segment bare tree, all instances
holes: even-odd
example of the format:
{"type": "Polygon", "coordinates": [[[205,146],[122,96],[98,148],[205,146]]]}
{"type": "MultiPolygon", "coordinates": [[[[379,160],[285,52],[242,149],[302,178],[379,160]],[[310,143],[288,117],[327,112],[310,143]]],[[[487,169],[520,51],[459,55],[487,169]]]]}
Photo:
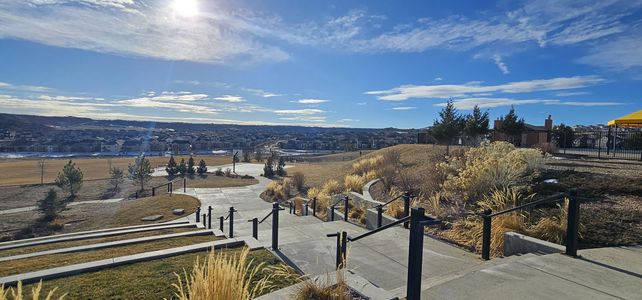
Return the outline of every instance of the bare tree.
{"type": "Polygon", "coordinates": [[[40,172],[41,182],[40,184],[43,185],[44,183],[44,173],[45,163],[45,159],[42,159],[38,161],[38,167],[40,168],[40,172]]]}

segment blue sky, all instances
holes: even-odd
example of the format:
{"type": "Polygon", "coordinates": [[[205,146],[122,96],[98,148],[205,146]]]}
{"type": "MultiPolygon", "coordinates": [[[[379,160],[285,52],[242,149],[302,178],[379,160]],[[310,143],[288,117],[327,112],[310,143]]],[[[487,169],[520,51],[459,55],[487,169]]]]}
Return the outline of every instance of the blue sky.
{"type": "Polygon", "coordinates": [[[324,126],[421,128],[431,125],[442,105],[450,98],[464,114],[476,104],[489,111],[492,118],[505,114],[512,104],[528,123],[539,124],[550,114],[556,123],[579,124],[598,124],[642,108],[642,0],[569,1],[335,1],[169,0],[165,1],[123,0],[0,0],[0,112],[113,119],[249,124],[280,124],[324,126]]]}

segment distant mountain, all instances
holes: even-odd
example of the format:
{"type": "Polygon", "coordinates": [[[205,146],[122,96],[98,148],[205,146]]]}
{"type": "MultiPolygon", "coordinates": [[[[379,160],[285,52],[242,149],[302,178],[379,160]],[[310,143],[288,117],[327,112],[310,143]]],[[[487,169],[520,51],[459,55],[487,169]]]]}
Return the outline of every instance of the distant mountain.
{"type": "MultiPolygon", "coordinates": [[[[32,131],[39,130],[47,130],[50,128],[44,125],[38,120],[34,120],[34,116],[22,115],[18,115],[6,114],[0,113],[0,130],[28,130],[32,131]]],[[[38,118],[43,118],[41,117],[35,117],[38,118]]]]}

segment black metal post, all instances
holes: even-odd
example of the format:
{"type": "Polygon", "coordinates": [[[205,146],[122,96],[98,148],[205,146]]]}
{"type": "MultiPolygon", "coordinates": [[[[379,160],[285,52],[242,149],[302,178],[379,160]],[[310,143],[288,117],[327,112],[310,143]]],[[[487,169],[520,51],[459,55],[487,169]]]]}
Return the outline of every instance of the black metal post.
{"type": "Polygon", "coordinates": [[[330,221],[334,221],[334,215],[335,205],[332,205],[331,208],[330,221]]]}
{"type": "Polygon", "coordinates": [[[152,196],[155,196],[155,187],[152,187],[152,196]]]}
{"type": "Polygon", "coordinates": [[[212,229],[212,208],[210,205],[208,208],[208,229],[212,229]]]}
{"type": "Polygon", "coordinates": [[[483,220],[483,224],[482,247],[482,259],[486,260],[490,260],[490,251],[491,235],[492,221],[492,217],[489,215],[493,213],[491,209],[485,209],[482,216],[483,220]]]}
{"type": "MultiPolygon", "coordinates": [[[[410,211],[410,193],[406,191],[403,196],[404,206],[404,208],[403,217],[407,217],[409,215],[410,211]]],[[[404,228],[408,229],[409,227],[409,222],[404,222],[404,228]]]]}
{"type": "Polygon", "coordinates": [[[230,207],[229,212],[229,238],[233,238],[234,236],[233,232],[234,218],[234,211],[235,213],[234,207],[230,207]]]}
{"type": "Polygon", "coordinates": [[[173,184],[171,181],[168,186],[170,196],[170,198],[173,192],[173,184]]]}
{"type": "Polygon", "coordinates": [[[196,212],[196,223],[199,223],[200,221],[200,219],[201,207],[197,207],[196,212]]]}
{"type": "Polygon", "coordinates": [[[184,177],[183,182],[183,189],[185,193],[186,191],[186,180],[184,177]]]}
{"type": "Polygon", "coordinates": [[[349,197],[347,196],[345,196],[344,201],[344,221],[348,222],[349,210],[349,197]]]}
{"type": "Polygon", "coordinates": [[[341,255],[340,268],[344,268],[346,267],[347,259],[347,233],[346,231],[342,231],[340,236],[341,240],[340,239],[341,247],[341,255]]]}
{"type": "Polygon", "coordinates": [[[206,225],[206,214],[202,214],[202,223],[205,228],[206,225]]]}
{"type": "Polygon", "coordinates": [[[566,154],[567,137],[566,131],[564,131],[563,140],[563,153],[566,154]]]}
{"type": "Polygon", "coordinates": [[[421,223],[425,217],[425,210],[422,208],[413,208],[411,213],[410,224],[409,252],[408,257],[407,291],[407,300],[419,300],[421,292],[422,268],[424,232],[424,227],[421,223]]]}
{"type": "Polygon", "coordinates": [[[598,140],[598,158],[601,158],[601,151],[602,135],[602,131],[599,131],[598,140]]]}
{"type": "Polygon", "coordinates": [[[221,216],[219,218],[219,227],[220,231],[223,231],[224,229],[224,218],[225,217],[221,216]]]}
{"type": "Polygon", "coordinates": [[[317,199],[315,196],[313,199],[313,216],[317,217],[316,216],[317,206],[317,199]]]}
{"type": "Polygon", "coordinates": [[[272,250],[278,250],[278,242],[279,212],[280,208],[278,202],[274,202],[273,204],[272,213],[272,250]]]}
{"type": "Polygon", "coordinates": [[[171,182],[169,182],[170,183],[167,183],[166,187],[167,189],[168,194],[170,192],[170,188],[171,182]]]}
{"type": "Polygon", "coordinates": [[[293,211],[293,207],[292,202],[289,202],[289,212],[291,215],[293,211]]]}
{"type": "Polygon", "coordinates": [[[309,210],[308,212],[309,206],[308,202],[307,201],[304,205],[304,215],[307,216],[309,215],[309,210]]]}
{"type": "Polygon", "coordinates": [[[340,269],[341,263],[341,232],[337,232],[336,235],[336,255],[335,268],[336,270],[340,269]]]}
{"type": "Polygon", "coordinates": [[[382,221],[383,209],[383,205],[378,205],[377,208],[377,226],[375,227],[380,228],[382,225],[382,221]]]}
{"type": "Polygon", "coordinates": [[[258,239],[258,218],[253,218],[252,221],[252,234],[253,238],[258,239]]]}
{"type": "Polygon", "coordinates": [[[568,208],[567,232],[566,241],[566,249],[565,254],[573,257],[577,257],[578,241],[578,232],[580,212],[579,207],[580,204],[577,198],[577,190],[571,190],[570,192],[568,208]]]}

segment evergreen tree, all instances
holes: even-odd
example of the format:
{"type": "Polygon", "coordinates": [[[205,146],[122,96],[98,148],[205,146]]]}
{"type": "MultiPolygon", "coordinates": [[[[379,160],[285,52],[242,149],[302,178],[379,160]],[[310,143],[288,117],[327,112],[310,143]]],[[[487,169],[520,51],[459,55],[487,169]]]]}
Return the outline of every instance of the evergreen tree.
{"type": "Polygon", "coordinates": [[[143,154],[135,159],[134,163],[128,165],[128,171],[129,175],[128,176],[135,184],[140,185],[140,190],[143,192],[145,184],[151,180],[151,175],[153,171],[150,163],[143,154]]]}
{"type": "Polygon", "coordinates": [[[464,125],[464,120],[457,111],[452,100],[449,100],[444,108],[439,112],[440,120],[435,120],[433,126],[430,131],[431,135],[439,141],[439,142],[451,144],[454,140],[456,138],[462,133],[464,125]]]}
{"type": "Polygon", "coordinates": [[[178,172],[178,167],[176,162],[173,156],[170,156],[170,159],[167,165],[166,170],[167,173],[169,177],[171,177],[175,176],[178,172]]]}
{"type": "Polygon", "coordinates": [[[273,163],[274,163],[273,157],[269,156],[271,157],[268,157],[264,167],[264,176],[268,178],[270,178],[274,176],[275,175],[273,163]]]}
{"type": "Polygon", "coordinates": [[[486,135],[488,133],[489,125],[489,116],[487,111],[482,113],[480,108],[476,104],[472,112],[472,113],[466,116],[465,121],[464,133],[468,136],[474,140],[475,144],[478,144],[480,136],[486,135]]]}
{"type": "Polygon", "coordinates": [[[506,135],[509,140],[512,144],[519,146],[521,139],[521,135],[525,128],[525,123],[523,118],[520,118],[516,115],[514,107],[512,107],[508,114],[501,118],[501,125],[498,129],[498,131],[506,135]]]}
{"type": "Polygon", "coordinates": [[[552,137],[555,142],[559,147],[568,148],[572,147],[575,136],[574,130],[570,126],[566,126],[563,122],[561,124],[555,127],[552,132],[552,137]]]}
{"type": "Polygon", "coordinates": [[[182,158],[180,163],[177,168],[178,173],[182,176],[186,176],[185,175],[187,172],[187,166],[185,162],[184,158],[182,158]]]}
{"type": "Polygon", "coordinates": [[[55,181],[56,185],[69,193],[71,198],[74,198],[81,187],[83,182],[83,175],[82,171],[78,168],[76,168],[75,164],[70,159],[67,164],[63,168],[62,172],[58,174],[58,175],[55,181]]]}
{"type": "Polygon", "coordinates": [[[259,150],[255,153],[254,158],[257,162],[263,162],[263,155],[261,151],[259,150]]]}
{"type": "Polygon", "coordinates": [[[195,162],[192,156],[190,154],[190,158],[188,159],[187,168],[187,174],[192,175],[194,175],[196,170],[195,169],[195,162]]]}
{"type": "Polygon", "coordinates": [[[118,167],[111,167],[110,170],[110,181],[109,181],[112,186],[113,190],[116,191],[118,190],[120,185],[124,182],[124,174],[123,170],[118,167]]]}
{"type": "Polygon", "coordinates": [[[197,168],[197,173],[200,175],[204,175],[207,171],[207,167],[206,162],[202,159],[201,159],[197,168]]]}
{"type": "Polygon", "coordinates": [[[283,176],[287,175],[287,172],[285,170],[285,159],[283,156],[279,156],[276,172],[277,175],[279,176],[283,176]]]}
{"type": "Polygon", "coordinates": [[[65,204],[64,201],[60,201],[57,197],[56,191],[52,188],[50,188],[46,195],[44,199],[38,201],[37,206],[38,211],[44,215],[43,218],[45,221],[49,221],[53,220],[57,217],[59,212],[65,208],[65,204]]]}
{"type": "Polygon", "coordinates": [[[243,162],[249,163],[250,161],[251,163],[251,152],[249,151],[244,151],[243,154],[243,162]]]}

